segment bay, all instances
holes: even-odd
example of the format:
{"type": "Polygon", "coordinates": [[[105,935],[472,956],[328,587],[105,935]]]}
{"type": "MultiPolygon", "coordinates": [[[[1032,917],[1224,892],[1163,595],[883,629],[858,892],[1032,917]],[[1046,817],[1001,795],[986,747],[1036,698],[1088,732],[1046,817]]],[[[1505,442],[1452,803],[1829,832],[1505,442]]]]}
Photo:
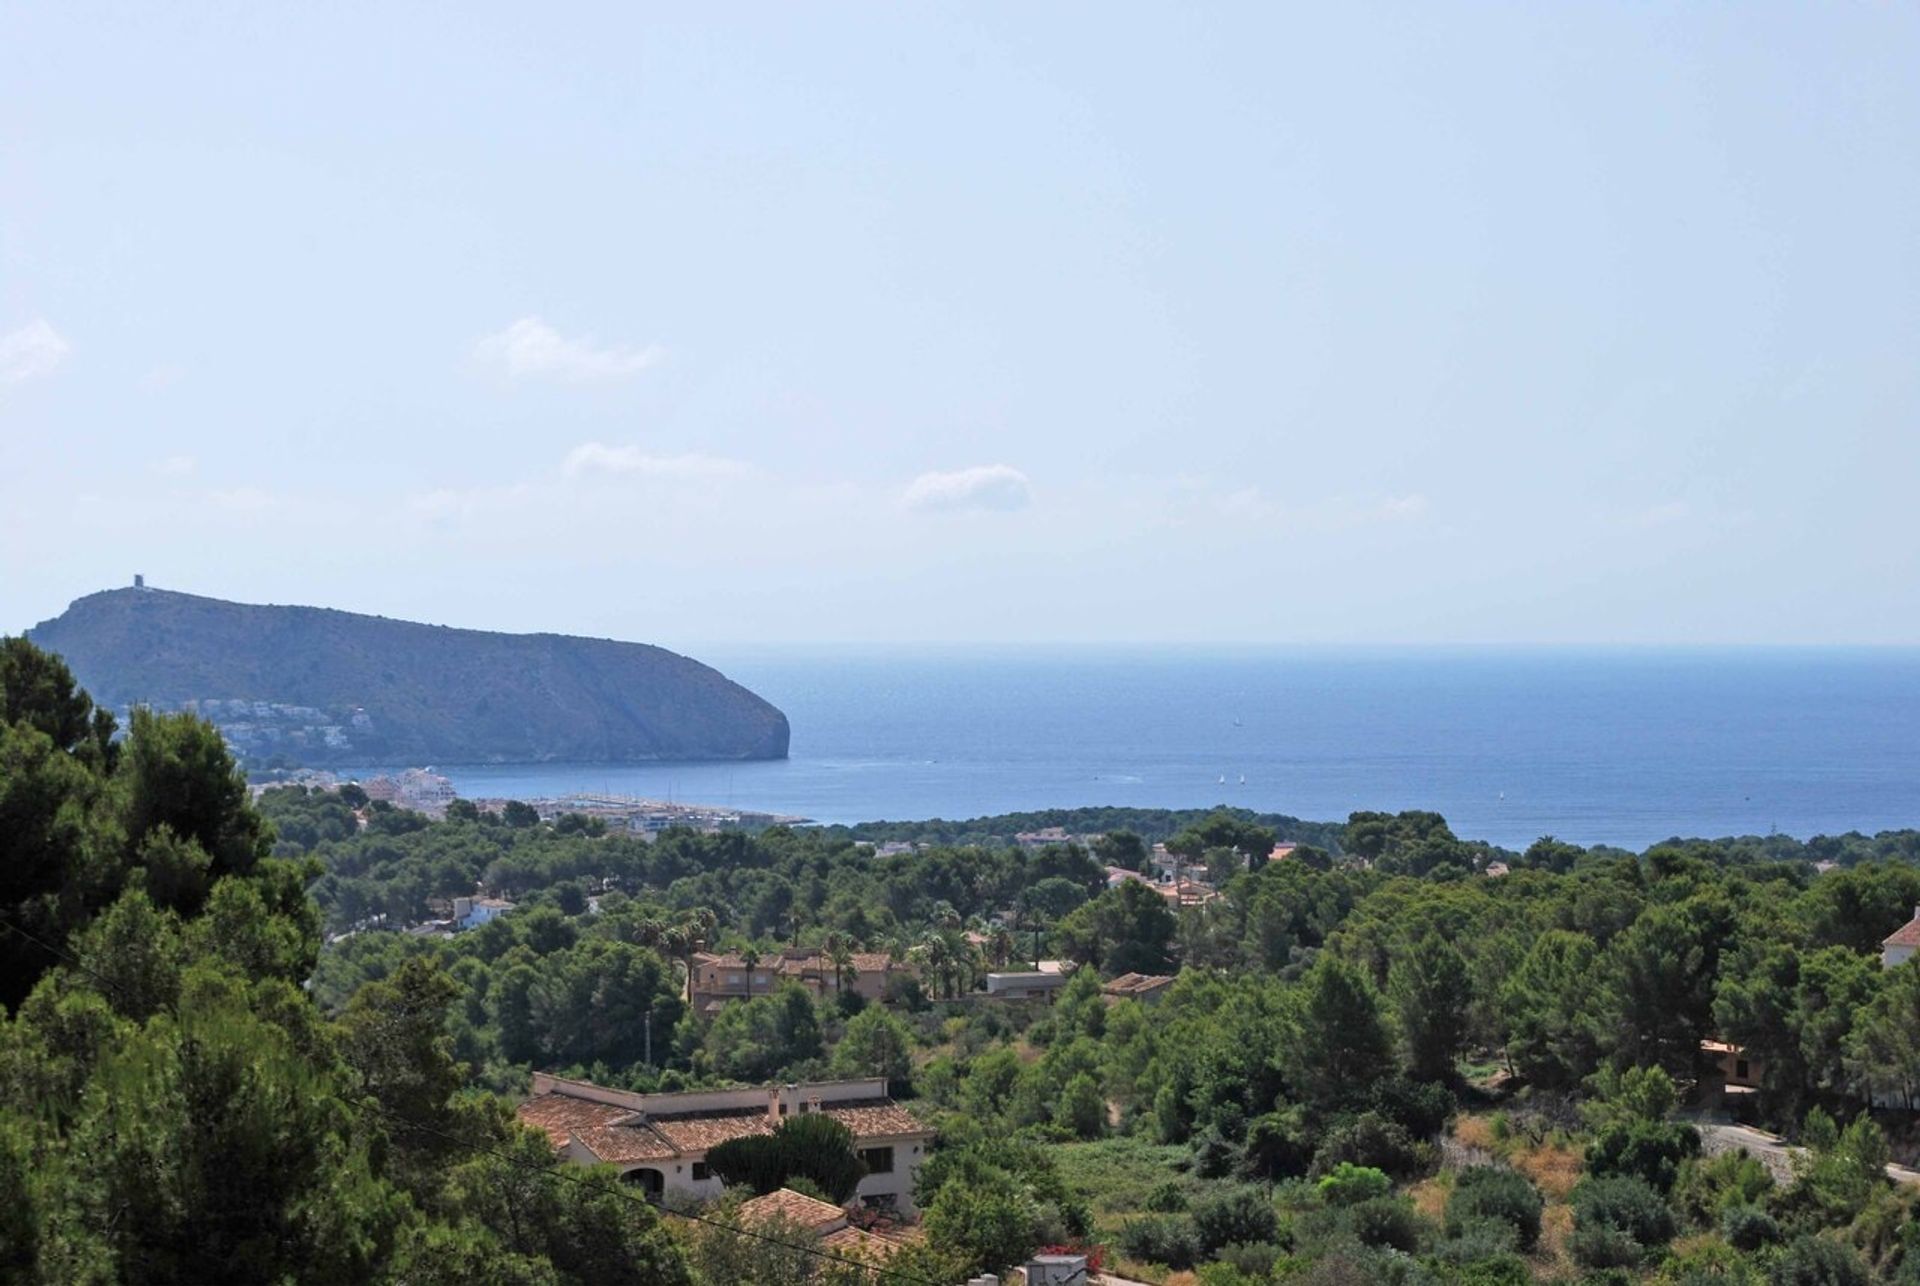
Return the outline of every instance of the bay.
{"type": "Polygon", "coordinates": [[[783,762],[632,765],[438,765],[467,797],[549,797],[591,790],[797,814],[828,822],[975,816],[1037,808],[1094,805],[1188,808],[1223,803],[1315,819],[1341,819],[1355,809],[1429,808],[1446,814],[1459,834],[1519,848],[1542,834],[1639,848],[1672,835],[1870,832],[1920,823],[1920,649],[937,649],[710,647],[694,652],[784,709],[793,725],[791,758],[783,762]]]}

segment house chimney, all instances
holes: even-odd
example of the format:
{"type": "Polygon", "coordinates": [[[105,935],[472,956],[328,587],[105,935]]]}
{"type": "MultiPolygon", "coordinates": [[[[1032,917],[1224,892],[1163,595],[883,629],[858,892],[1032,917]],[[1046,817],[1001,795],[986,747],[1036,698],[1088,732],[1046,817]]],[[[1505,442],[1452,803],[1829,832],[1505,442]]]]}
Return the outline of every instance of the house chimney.
{"type": "Polygon", "coordinates": [[[768,1088],[768,1116],[770,1123],[777,1127],[780,1119],[780,1090],[778,1086],[768,1088]]]}

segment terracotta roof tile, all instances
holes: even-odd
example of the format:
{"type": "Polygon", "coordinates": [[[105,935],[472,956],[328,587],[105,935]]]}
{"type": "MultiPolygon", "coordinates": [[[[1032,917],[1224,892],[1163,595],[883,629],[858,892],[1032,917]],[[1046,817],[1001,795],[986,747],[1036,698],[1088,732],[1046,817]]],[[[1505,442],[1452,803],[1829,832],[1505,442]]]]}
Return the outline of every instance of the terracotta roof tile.
{"type": "Polygon", "coordinates": [[[822,1248],[844,1255],[851,1254],[875,1261],[883,1261],[904,1247],[902,1243],[887,1236],[848,1225],[822,1236],[820,1243],[822,1248]]]}
{"type": "Polygon", "coordinates": [[[544,1130],[556,1149],[566,1146],[572,1134],[607,1125],[634,1114],[630,1108],[595,1102],[558,1093],[548,1093],[519,1104],[518,1113],[520,1120],[544,1130]]]}
{"type": "Polygon", "coordinates": [[[632,1123],[579,1130],[580,1140],[599,1160],[614,1164],[628,1164],[636,1162],[671,1159],[678,1155],[673,1146],[646,1124],[632,1123]]]}
{"type": "Polygon", "coordinates": [[[787,1188],[782,1188],[747,1201],[738,1210],[742,1224],[752,1224],[776,1218],[817,1231],[829,1231],[846,1223],[846,1213],[842,1208],[787,1188]]]}
{"type": "Polygon", "coordinates": [[[1884,946],[1920,947],[1920,916],[1917,916],[1882,941],[1884,946]]]}
{"type": "Polygon", "coordinates": [[[1171,976],[1129,973],[1118,976],[1104,985],[1103,991],[1109,994],[1123,996],[1135,996],[1151,993],[1170,985],[1174,981],[1171,976]]]}
{"type": "Polygon", "coordinates": [[[771,1133],[773,1127],[764,1108],[649,1116],[650,1124],[672,1147],[683,1153],[703,1152],[727,1140],[771,1133]]]}
{"type": "Polygon", "coordinates": [[[858,1137],[895,1136],[899,1135],[932,1134],[932,1130],[909,1112],[887,1098],[855,1100],[822,1104],[822,1113],[846,1126],[858,1137]]]}

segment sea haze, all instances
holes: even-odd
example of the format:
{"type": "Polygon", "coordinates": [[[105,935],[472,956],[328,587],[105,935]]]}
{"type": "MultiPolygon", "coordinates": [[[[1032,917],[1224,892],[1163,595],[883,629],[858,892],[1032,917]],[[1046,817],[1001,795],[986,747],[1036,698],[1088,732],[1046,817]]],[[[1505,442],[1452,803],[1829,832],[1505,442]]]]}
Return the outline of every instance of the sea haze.
{"type": "Polygon", "coordinates": [[[442,767],[466,796],[535,797],[593,789],[806,815],[822,821],[962,817],[1055,806],[1112,805],[1182,808],[1224,803],[1318,819],[1341,819],[1355,809],[1430,808],[1444,813],[1461,835],[1518,847],[1547,832],[1572,841],[1641,847],[1671,835],[1810,834],[1920,826],[1920,649],[1563,650],[1029,650],[707,649],[695,653],[783,708],[793,724],[791,759],[778,763],[442,767]]]}

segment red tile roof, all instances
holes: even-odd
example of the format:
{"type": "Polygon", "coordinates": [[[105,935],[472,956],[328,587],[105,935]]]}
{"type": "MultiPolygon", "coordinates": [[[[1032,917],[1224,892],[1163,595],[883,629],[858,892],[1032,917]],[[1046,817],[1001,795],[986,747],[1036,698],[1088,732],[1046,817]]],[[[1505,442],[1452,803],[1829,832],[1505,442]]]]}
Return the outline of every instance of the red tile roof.
{"type": "Polygon", "coordinates": [[[790,1223],[820,1232],[826,1232],[845,1224],[847,1216],[843,1208],[787,1188],[780,1189],[744,1202],[738,1212],[742,1224],[754,1224],[773,1218],[780,1218],[790,1223]]]}
{"type": "Polygon", "coordinates": [[[1884,946],[1896,946],[1920,948],[1920,915],[1918,915],[1882,941],[1884,946]]]}
{"type": "Polygon", "coordinates": [[[646,1124],[636,1123],[590,1128],[579,1133],[580,1141],[601,1161],[618,1165],[675,1158],[679,1154],[669,1142],[646,1124]]]}
{"type": "Polygon", "coordinates": [[[681,1152],[703,1152],[727,1140],[772,1133],[773,1125],[765,1108],[649,1116],[649,1123],[674,1148],[681,1152]]]}
{"type": "Polygon", "coordinates": [[[618,1120],[635,1115],[630,1108],[595,1102],[558,1093],[547,1093],[524,1102],[518,1107],[518,1114],[523,1121],[544,1130],[556,1149],[566,1146],[571,1135],[593,1128],[606,1126],[618,1120]]]}
{"type": "MultiPolygon", "coordinates": [[[[677,1113],[643,1113],[631,1107],[598,1102],[556,1090],[529,1099],[518,1107],[519,1119],[544,1131],[557,1150],[576,1139],[602,1161],[624,1164],[701,1154],[727,1140],[772,1133],[779,1119],[760,1106],[677,1113]]],[[[847,1126],[857,1138],[932,1137],[933,1131],[889,1099],[882,1097],[824,1102],[820,1111],[847,1126]]]]}
{"type": "Polygon", "coordinates": [[[849,1225],[822,1236],[820,1243],[823,1248],[842,1255],[851,1254],[874,1261],[883,1261],[904,1247],[903,1243],[890,1237],[849,1225]]]}
{"type": "Polygon", "coordinates": [[[1117,996],[1137,996],[1150,994],[1170,985],[1174,980],[1172,976],[1129,973],[1119,976],[1106,983],[1102,989],[1104,993],[1117,996]]]}
{"type": "Polygon", "coordinates": [[[846,1126],[858,1137],[891,1136],[924,1134],[931,1135],[933,1131],[909,1112],[887,1098],[866,1100],[850,1100],[837,1103],[829,1102],[821,1106],[822,1113],[846,1126]]]}

